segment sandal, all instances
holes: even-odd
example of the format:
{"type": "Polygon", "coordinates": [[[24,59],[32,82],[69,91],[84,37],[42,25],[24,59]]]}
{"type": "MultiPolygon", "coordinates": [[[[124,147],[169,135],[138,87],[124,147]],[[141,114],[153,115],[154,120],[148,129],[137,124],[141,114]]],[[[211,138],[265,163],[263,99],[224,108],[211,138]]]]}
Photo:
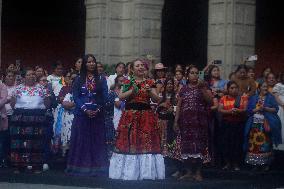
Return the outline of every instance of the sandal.
{"type": "Polygon", "coordinates": [[[226,165],[221,169],[224,170],[229,170],[230,166],[228,163],[227,165],[226,165]]]}
{"type": "Polygon", "coordinates": [[[20,170],[17,169],[12,172],[15,174],[20,174],[20,170]]]}
{"type": "Polygon", "coordinates": [[[186,174],[184,175],[179,177],[178,180],[193,180],[193,176],[190,174],[186,174]]]}
{"type": "Polygon", "coordinates": [[[194,180],[199,182],[203,181],[203,177],[200,175],[196,175],[192,177],[194,178],[194,180]]]}
{"type": "Polygon", "coordinates": [[[181,176],[181,172],[179,171],[174,172],[171,176],[171,177],[178,178],[181,176]]]}
{"type": "Polygon", "coordinates": [[[43,172],[39,170],[36,170],[32,172],[35,174],[41,174],[43,172]]]}

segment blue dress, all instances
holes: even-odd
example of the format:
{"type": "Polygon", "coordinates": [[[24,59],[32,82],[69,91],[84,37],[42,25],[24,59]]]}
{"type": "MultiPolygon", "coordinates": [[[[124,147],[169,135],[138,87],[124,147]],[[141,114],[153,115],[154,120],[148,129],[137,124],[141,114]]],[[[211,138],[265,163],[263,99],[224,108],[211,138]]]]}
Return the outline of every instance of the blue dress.
{"type": "Polygon", "coordinates": [[[247,110],[249,116],[248,120],[246,124],[245,133],[245,149],[247,153],[246,156],[246,163],[254,165],[259,165],[270,164],[272,160],[272,144],[277,145],[281,143],[281,123],[279,118],[277,114],[278,106],[274,96],[269,93],[263,98],[261,98],[257,95],[250,97],[247,110]],[[275,113],[267,112],[259,112],[253,113],[253,109],[258,105],[262,105],[265,107],[275,108],[276,112],[275,113]]]}
{"type": "Polygon", "coordinates": [[[86,80],[85,83],[81,81],[80,77],[77,77],[73,85],[73,95],[74,101],[76,105],[74,114],[74,118],[71,133],[70,150],[68,155],[68,159],[66,173],[71,175],[90,176],[103,176],[108,174],[109,161],[107,156],[106,131],[104,121],[104,108],[108,91],[107,84],[105,78],[101,76],[98,76],[98,79],[86,80]],[[90,118],[83,112],[88,109],[101,109],[95,118],[90,118]]]}

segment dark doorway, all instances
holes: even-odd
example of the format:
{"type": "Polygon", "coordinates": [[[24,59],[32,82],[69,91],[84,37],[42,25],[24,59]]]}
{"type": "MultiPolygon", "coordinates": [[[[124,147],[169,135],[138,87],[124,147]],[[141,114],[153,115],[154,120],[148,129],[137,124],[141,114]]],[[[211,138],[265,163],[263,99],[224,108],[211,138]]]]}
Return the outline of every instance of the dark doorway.
{"type": "Polygon", "coordinates": [[[84,1],[80,0],[50,0],[46,1],[32,0],[25,1],[21,0],[2,0],[2,11],[2,68],[6,66],[10,63],[14,63],[16,59],[20,59],[24,66],[28,66],[41,65],[49,69],[52,63],[59,60],[65,65],[72,66],[76,58],[84,53],[85,29],[85,12],[84,1]]]}
{"type": "Polygon", "coordinates": [[[284,72],[284,65],[283,67],[284,59],[284,28],[283,21],[284,17],[283,10],[284,4],[283,0],[276,0],[272,1],[266,0],[257,0],[256,3],[256,52],[258,55],[259,59],[256,64],[257,75],[259,75],[265,67],[272,67],[273,71],[277,74],[281,71],[284,72]]]}
{"type": "Polygon", "coordinates": [[[181,64],[185,65],[190,64],[196,64],[200,68],[206,65],[207,59],[207,50],[208,28],[208,0],[181,0],[177,1],[169,0],[165,0],[162,16],[162,47],[161,52],[162,62],[169,66],[173,66],[176,64],[181,64]]]}

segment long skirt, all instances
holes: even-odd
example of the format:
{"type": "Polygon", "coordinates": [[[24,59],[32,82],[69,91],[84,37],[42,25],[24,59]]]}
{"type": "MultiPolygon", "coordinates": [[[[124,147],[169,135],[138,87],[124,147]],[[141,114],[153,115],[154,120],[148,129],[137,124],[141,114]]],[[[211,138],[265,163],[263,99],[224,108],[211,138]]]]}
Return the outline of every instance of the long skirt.
{"type": "Polygon", "coordinates": [[[13,167],[19,168],[23,168],[29,165],[36,169],[40,169],[43,163],[44,148],[45,144],[44,137],[44,131],[48,124],[45,114],[45,110],[39,109],[30,110],[28,109],[16,109],[11,119],[10,129],[11,145],[11,163],[13,167]]]}
{"type": "Polygon", "coordinates": [[[70,111],[66,110],[64,110],[62,117],[62,121],[61,138],[61,143],[62,153],[64,157],[66,153],[66,152],[69,148],[70,143],[71,131],[72,123],[74,118],[74,114],[70,111]]]}
{"type": "Polygon", "coordinates": [[[152,179],[152,180],[165,178],[165,168],[163,156],[161,154],[161,138],[160,129],[157,124],[157,118],[152,110],[134,110],[125,110],[123,113],[118,126],[117,133],[115,148],[110,161],[109,173],[109,177],[113,179],[131,180],[135,180],[152,179]]]}
{"type": "Polygon", "coordinates": [[[223,134],[224,134],[222,143],[223,145],[223,156],[226,161],[232,163],[237,163],[237,164],[241,163],[241,161],[243,157],[243,152],[242,148],[243,144],[243,131],[245,123],[243,122],[231,122],[223,120],[222,125],[223,123],[223,134]]]}
{"type": "Polygon", "coordinates": [[[94,118],[89,118],[85,115],[75,115],[71,131],[71,136],[70,147],[68,155],[68,159],[66,173],[71,175],[86,176],[106,176],[108,172],[109,163],[108,161],[106,139],[104,121],[104,117],[102,112],[94,118]]]}
{"type": "Polygon", "coordinates": [[[270,133],[265,131],[263,123],[253,123],[253,124],[250,130],[249,137],[249,146],[248,151],[246,155],[246,160],[245,158],[246,163],[253,165],[265,165],[270,164],[273,158],[272,149],[272,143],[270,133]]]}
{"type": "Polygon", "coordinates": [[[176,133],[173,129],[174,120],[170,120],[158,119],[158,125],[161,130],[161,140],[162,154],[164,157],[168,157],[172,159],[181,160],[181,139],[180,132],[176,133]]]}

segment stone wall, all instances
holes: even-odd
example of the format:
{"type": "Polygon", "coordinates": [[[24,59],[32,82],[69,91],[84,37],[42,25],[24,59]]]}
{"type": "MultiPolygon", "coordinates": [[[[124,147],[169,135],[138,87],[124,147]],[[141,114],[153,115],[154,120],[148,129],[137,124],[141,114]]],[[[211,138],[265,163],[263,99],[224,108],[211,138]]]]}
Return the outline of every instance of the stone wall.
{"type": "Polygon", "coordinates": [[[134,59],[135,58],[149,54],[153,55],[159,59],[160,58],[161,30],[161,13],[163,5],[163,0],[86,0],[86,53],[94,53],[99,61],[106,64],[114,64],[120,61],[126,62],[134,59]]]}
{"type": "Polygon", "coordinates": [[[208,35],[208,61],[218,59],[223,60],[222,69],[223,72],[226,78],[232,70],[233,71],[239,63],[240,64],[244,59],[244,58],[255,53],[255,0],[209,0],[209,12],[208,35]]]}

